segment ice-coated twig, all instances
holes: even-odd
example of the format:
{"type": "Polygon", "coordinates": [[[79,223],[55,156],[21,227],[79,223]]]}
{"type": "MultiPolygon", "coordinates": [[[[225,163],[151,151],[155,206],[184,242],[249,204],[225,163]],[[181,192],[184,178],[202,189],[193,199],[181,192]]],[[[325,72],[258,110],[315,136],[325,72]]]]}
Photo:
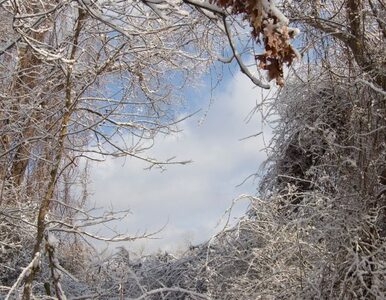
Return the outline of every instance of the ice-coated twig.
{"type": "Polygon", "coordinates": [[[28,266],[23,269],[18,278],[9,291],[5,299],[6,300],[12,299],[11,298],[12,295],[20,285],[23,280],[27,277],[33,268],[37,268],[40,262],[40,258],[41,256],[40,252],[37,252],[32,260],[28,266]]]}

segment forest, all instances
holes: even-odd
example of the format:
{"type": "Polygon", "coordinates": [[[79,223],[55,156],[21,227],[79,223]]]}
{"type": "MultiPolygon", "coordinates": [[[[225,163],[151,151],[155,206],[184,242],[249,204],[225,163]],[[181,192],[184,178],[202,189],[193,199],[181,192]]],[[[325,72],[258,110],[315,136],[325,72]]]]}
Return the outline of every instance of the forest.
{"type": "Polygon", "coordinates": [[[219,299],[223,300],[280,299],[386,299],[386,3],[382,0],[40,0],[0,0],[0,299],[132,299],[219,299]],[[234,65],[256,86],[256,90],[277,88],[274,96],[263,98],[254,111],[262,114],[273,129],[273,136],[266,148],[268,158],[258,172],[257,193],[248,197],[250,204],[246,213],[236,224],[221,231],[208,241],[190,248],[178,255],[162,253],[133,258],[125,248],[120,248],[100,261],[90,240],[114,242],[130,241],[148,237],[147,233],[136,235],[123,234],[97,235],[90,227],[120,220],[127,212],[106,210],[99,214],[89,207],[88,165],[108,158],[128,157],[146,162],[148,168],[166,168],[189,163],[179,159],[161,160],[148,154],[158,135],[174,135],[186,117],[181,118],[180,110],[186,88],[191,88],[196,80],[228,65],[234,65]]]}

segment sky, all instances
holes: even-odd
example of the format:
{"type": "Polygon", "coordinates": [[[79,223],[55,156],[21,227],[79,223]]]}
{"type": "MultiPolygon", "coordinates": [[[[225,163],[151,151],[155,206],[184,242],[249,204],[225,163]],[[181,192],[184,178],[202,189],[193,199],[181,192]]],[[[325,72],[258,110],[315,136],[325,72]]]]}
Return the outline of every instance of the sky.
{"type": "MultiPolygon", "coordinates": [[[[232,201],[242,194],[255,194],[258,180],[251,179],[239,186],[248,176],[258,171],[261,164],[267,157],[263,150],[271,135],[269,127],[264,126],[258,113],[248,120],[249,112],[270,93],[254,86],[245,76],[238,72],[226,78],[214,92],[210,105],[210,93],[200,93],[200,99],[190,99],[203,107],[202,111],[180,124],[182,131],[171,136],[157,138],[154,146],[147,154],[161,160],[176,156],[178,160],[193,160],[189,165],[172,165],[162,172],[158,169],[144,170],[148,165],[132,158],[118,159],[109,158],[104,162],[94,164],[91,169],[91,202],[98,207],[108,207],[117,210],[131,209],[129,217],[118,223],[113,224],[114,230],[126,233],[137,234],[162,230],[152,239],[121,243],[115,246],[123,246],[130,251],[146,254],[162,251],[175,252],[182,251],[189,246],[204,242],[220,230],[224,224],[224,213],[232,205],[232,201]],[[263,135],[243,140],[242,139],[263,131],[263,135]]],[[[231,219],[233,223],[246,212],[248,201],[244,199],[236,202],[232,210],[231,219]]],[[[98,247],[102,248],[106,246],[99,243],[98,247]]],[[[188,97],[194,97],[194,93],[188,97]]]]}

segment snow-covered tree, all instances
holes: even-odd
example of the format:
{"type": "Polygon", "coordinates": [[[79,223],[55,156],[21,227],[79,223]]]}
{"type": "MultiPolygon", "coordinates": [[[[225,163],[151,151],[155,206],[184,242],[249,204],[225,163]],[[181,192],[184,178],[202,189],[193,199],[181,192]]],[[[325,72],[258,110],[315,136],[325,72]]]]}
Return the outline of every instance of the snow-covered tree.
{"type": "Polygon", "coordinates": [[[385,70],[385,7],[382,1],[368,0],[309,1],[227,0],[57,1],[2,0],[0,4],[1,25],[0,41],[0,134],[0,263],[1,293],[8,299],[22,297],[29,300],[33,294],[64,299],[66,294],[88,298],[135,297],[139,299],[315,299],[383,299],[386,293],[385,178],[386,169],[385,70]],[[252,197],[250,210],[237,226],[220,233],[208,242],[191,249],[179,259],[167,254],[133,259],[123,250],[112,257],[96,259],[87,255],[88,246],[77,239],[85,236],[111,240],[129,240],[136,237],[121,235],[111,238],[96,236],[87,231],[87,226],[116,219],[121,215],[108,214],[94,216],[82,206],[87,195],[86,176],[79,167],[85,159],[102,160],[107,156],[129,156],[146,161],[152,166],[186,162],[160,161],[145,155],[156,135],[174,132],[178,123],[175,111],[182,89],[217,60],[228,63],[235,60],[244,74],[260,87],[270,88],[261,75],[256,76],[246,64],[246,54],[255,59],[255,64],[280,86],[284,84],[284,67],[291,65],[297,56],[302,64],[292,70],[277,98],[263,101],[267,111],[278,117],[259,197],[252,197]],[[291,41],[299,32],[298,27],[301,33],[292,45],[291,41]],[[17,267],[17,260],[23,263],[22,269],[17,267]]]}

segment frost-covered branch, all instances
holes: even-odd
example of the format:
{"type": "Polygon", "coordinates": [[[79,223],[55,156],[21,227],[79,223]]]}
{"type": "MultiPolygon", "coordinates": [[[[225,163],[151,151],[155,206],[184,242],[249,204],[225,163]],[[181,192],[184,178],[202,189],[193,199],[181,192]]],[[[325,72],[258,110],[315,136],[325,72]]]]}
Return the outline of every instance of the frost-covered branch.
{"type": "Polygon", "coordinates": [[[37,252],[32,260],[27,267],[25,267],[11,288],[8,292],[7,297],[6,295],[5,300],[13,299],[11,297],[17,290],[21,284],[33,269],[39,268],[38,267],[40,263],[41,255],[39,252],[37,252]]]}

